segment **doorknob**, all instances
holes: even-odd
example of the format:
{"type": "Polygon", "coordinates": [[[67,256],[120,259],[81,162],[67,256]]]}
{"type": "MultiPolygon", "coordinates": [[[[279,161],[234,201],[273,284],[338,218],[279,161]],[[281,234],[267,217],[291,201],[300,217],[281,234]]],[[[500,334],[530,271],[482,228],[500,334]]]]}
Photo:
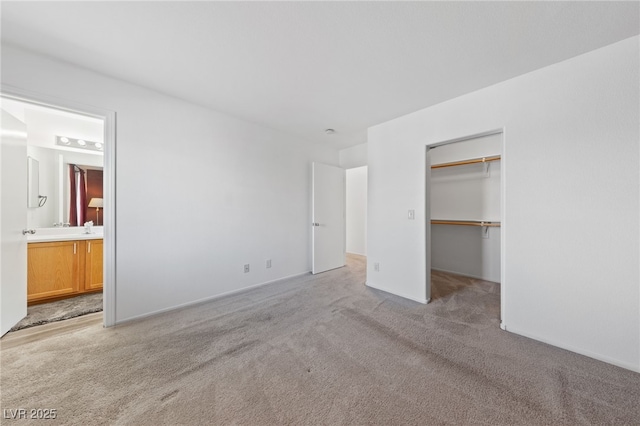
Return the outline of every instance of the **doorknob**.
{"type": "Polygon", "coordinates": [[[22,230],[22,232],[23,235],[30,234],[35,234],[36,232],[36,230],[34,229],[26,229],[22,230]]]}
{"type": "Polygon", "coordinates": [[[313,226],[317,227],[321,225],[318,223],[312,223],[312,227],[313,226]]]}

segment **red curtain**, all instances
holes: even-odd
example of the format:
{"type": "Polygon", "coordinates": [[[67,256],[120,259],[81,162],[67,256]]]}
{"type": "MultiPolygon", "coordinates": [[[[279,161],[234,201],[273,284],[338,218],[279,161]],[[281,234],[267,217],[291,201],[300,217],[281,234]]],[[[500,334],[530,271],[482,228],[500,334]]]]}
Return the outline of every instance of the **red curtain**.
{"type": "Polygon", "coordinates": [[[70,164],[69,166],[70,176],[70,207],[69,220],[70,226],[80,226],[84,225],[86,214],[87,205],[86,198],[86,193],[85,172],[74,164],[70,164]]]}
{"type": "Polygon", "coordinates": [[[70,194],[69,201],[70,199],[69,216],[69,220],[70,226],[77,226],[77,211],[76,174],[75,170],[76,166],[70,163],[69,168],[70,190],[70,194]]]}
{"type": "Polygon", "coordinates": [[[81,169],[79,169],[79,185],[78,203],[79,207],[78,218],[78,226],[82,226],[86,220],[87,203],[86,196],[86,191],[85,172],[81,169]]]}

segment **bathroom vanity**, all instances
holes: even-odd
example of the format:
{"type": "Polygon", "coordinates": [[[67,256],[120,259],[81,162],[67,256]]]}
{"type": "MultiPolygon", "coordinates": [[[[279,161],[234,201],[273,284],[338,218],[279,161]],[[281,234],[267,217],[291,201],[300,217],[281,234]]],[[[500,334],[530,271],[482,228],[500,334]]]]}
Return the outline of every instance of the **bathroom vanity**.
{"type": "Polygon", "coordinates": [[[28,244],[27,301],[29,305],[102,290],[103,280],[103,244],[102,233],[86,234],[76,233],[60,229],[57,234],[39,231],[35,234],[28,237],[28,244]]]}

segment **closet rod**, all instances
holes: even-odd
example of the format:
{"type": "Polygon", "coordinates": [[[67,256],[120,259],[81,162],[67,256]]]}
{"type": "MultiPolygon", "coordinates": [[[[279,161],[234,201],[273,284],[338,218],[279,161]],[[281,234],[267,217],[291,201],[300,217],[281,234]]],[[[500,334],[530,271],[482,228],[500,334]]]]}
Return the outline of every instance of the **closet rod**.
{"type": "Polygon", "coordinates": [[[453,162],[433,165],[430,167],[433,169],[449,167],[456,166],[471,164],[480,163],[484,163],[494,161],[499,161],[502,157],[498,155],[498,156],[485,157],[472,159],[453,162]]]}
{"type": "Polygon", "coordinates": [[[447,220],[431,220],[431,224],[438,225],[453,225],[472,226],[495,227],[499,227],[501,226],[500,222],[480,221],[469,221],[447,220]]]}

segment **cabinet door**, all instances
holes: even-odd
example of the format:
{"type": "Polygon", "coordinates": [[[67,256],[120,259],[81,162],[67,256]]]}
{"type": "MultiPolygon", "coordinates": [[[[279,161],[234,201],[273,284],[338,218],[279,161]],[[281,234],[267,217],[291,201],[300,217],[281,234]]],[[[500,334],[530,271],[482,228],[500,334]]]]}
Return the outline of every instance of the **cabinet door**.
{"type": "Polygon", "coordinates": [[[86,258],[85,281],[85,291],[88,291],[102,289],[103,285],[103,240],[86,240],[86,258]]]}
{"type": "Polygon", "coordinates": [[[62,241],[61,242],[33,243],[28,244],[27,269],[27,300],[32,301],[71,294],[79,292],[80,276],[80,247],[77,241],[62,241]]]}

